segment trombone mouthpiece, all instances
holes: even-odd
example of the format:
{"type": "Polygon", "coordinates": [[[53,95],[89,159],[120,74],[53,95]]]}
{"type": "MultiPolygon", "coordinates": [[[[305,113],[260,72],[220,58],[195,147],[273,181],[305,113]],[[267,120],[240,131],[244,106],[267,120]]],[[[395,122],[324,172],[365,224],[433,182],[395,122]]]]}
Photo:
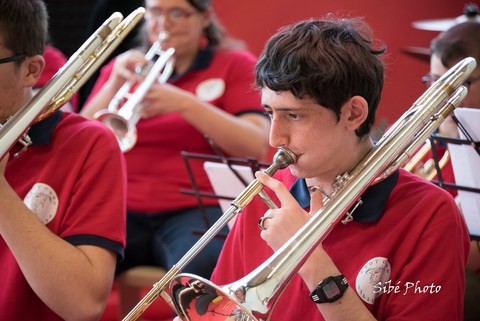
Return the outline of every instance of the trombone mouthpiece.
{"type": "Polygon", "coordinates": [[[273,161],[276,165],[278,169],[282,169],[287,167],[292,164],[293,164],[297,161],[297,157],[292,151],[287,148],[283,147],[280,147],[276,153],[273,158],[273,161]]]}

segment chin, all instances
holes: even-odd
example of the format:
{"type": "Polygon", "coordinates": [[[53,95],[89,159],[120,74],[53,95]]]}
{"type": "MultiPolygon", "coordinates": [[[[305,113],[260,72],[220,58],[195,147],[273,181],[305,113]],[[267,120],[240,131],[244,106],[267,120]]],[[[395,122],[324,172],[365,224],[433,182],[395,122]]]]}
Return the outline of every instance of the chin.
{"type": "Polygon", "coordinates": [[[305,172],[300,169],[302,168],[297,168],[299,167],[295,165],[291,165],[288,167],[292,175],[299,178],[307,178],[308,176],[309,175],[305,172]]]}

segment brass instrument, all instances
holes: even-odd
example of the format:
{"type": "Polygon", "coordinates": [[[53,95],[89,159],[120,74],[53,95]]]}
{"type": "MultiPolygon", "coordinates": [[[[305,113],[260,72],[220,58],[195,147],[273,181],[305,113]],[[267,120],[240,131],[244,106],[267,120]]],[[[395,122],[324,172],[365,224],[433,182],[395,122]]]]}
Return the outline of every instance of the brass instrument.
{"type": "MultiPolygon", "coordinates": [[[[431,158],[424,162],[422,161],[425,157],[431,150],[433,146],[430,137],[425,143],[415,154],[411,159],[403,168],[406,170],[426,179],[427,180],[432,181],[437,175],[437,170],[435,166],[435,161],[431,158]]],[[[438,165],[441,170],[447,163],[450,159],[450,154],[447,148],[444,153],[442,157],[438,162],[438,165]]]]}
{"type": "Polygon", "coordinates": [[[31,125],[44,119],[56,111],[72,97],[75,93],[101,65],[142,18],[145,12],[144,8],[140,7],[134,11],[123,20],[123,16],[118,12],[111,15],[86,41],[70,58],[66,63],[34,97],[0,127],[0,159],[6,154],[17,141],[23,144],[25,149],[31,142],[26,133],[31,125]]]}
{"type": "Polygon", "coordinates": [[[333,228],[345,215],[348,209],[361,201],[360,196],[370,185],[387,177],[406,162],[417,149],[466,96],[467,89],[462,85],[469,75],[475,69],[476,61],[472,58],[465,58],[436,81],[390,129],[352,171],[344,173],[336,178],[331,197],[310,219],[300,230],[265,262],[245,277],[233,283],[220,287],[205,279],[191,274],[180,274],[174,278],[170,288],[174,305],[182,320],[218,320],[222,315],[225,320],[268,320],[275,304],[288,283],[314,249],[322,242],[333,228]]]}
{"type": "MultiPolygon", "coordinates": [[[[237,214],[252,201],[254,197],[262,192],[263,185],[259,181],[255,179],[247,186],[237,198],[232,201],[230,207],[208,230],[197,242],[180,260],[180,261],[169,270],[162,279],[155,283],[153,287],[144,297],[129,313],[122,321],[137,320],[154,301],[160,295],[171,308],[175,310],[172,300],[169,294],[164,292],[171,283],[174,277],[178,275],[200,252],[228,223],[237,214]]],[[[278,169],[283,169],[296,162],[297,156],[286,148],[279,148],[273,159],[273,163],[264,172],[272,177],[278,169]]],[[[268,205],[271,200],[266,200],[262,198],[267,205],[272,206],[272,204],[268,205]]]]}
{"type": "Polygon", "coordinates": [[[113,131],[118,140],[122,151],[127,152],[133,148],[137,140],[136,125],[141,116],[142,106],[141,102],[150,87],[157,81],[160,83],[165,83],[173,72],[175,60],[173,56],[175,51],[172,47],[164,51],[161,48],[162,43],[169,35],[163,30],[159,35],[158,39],[151,47],[145,55],[145,59],[151,63],[136,69],[136,74],[145,76],[143,81],[133,93],[131,92],[134,85],[132,82],[128,81],[121,87],[109,104],[107,109],[101,110],[94,114],[94,118],[102,122],[113,131]],[[151,62],[157,57],[155,63],[151,62]]]}

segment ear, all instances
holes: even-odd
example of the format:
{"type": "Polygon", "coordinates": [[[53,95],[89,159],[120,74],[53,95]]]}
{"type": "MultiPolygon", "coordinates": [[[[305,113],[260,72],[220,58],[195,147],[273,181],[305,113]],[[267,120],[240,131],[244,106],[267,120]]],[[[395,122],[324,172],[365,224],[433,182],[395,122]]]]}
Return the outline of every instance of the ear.
{"type": "Polygon", "coordinates": [[[361,124],[365,121],[368,115],[369,111],[367,101],[363,97],[359,96],[352,96],[342,108],[342,116],[346,125],[347,129],[354,131],[359,128],[361,124]]]}
{"type": "Polygon", "coordinates": [[[45,62],[44,58],[40,55],[36,55],[34,56],[26,58],[22,65],[22,71],[24,76],[25,86],[28,87],[33,87],[36,83],[40,77],[45,66],[45,62]]]}

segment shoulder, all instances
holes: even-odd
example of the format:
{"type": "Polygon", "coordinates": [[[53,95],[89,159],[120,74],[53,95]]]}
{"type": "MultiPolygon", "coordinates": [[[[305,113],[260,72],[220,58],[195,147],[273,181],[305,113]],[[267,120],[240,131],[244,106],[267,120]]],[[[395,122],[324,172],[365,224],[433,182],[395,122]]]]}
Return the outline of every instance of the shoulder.
{"type": "Polygon", "coordinates": [[[416,199],[420,198],[425,199],[435,198],[439,200],[443,200],[454,203],[453,197],[445,190],[427,180],[402,169],[400,169],[400,173],[398,178],[397,183],[393,191],[395,193],[400,193],[407,197],[411,198],[416,199]]]}
{"type": "Polygon", "coordinates": [[[402,169],[399,176],[396,184],[387,202],[387,206],[391,212],[402,216],[407,222],[409,217],[414,224],[418,228],[424,227],[437,228],[454,231],[457,227],[463,230],[464,226],[463,217],[452,195],[445,190],[426,180],[408,172],[402,169]]]}
{"type": "Polygon", "coordinates": [[[62,140],[70,140],[75,141],[75,144],[92,143],[92,144],[96,143],[107,144],[115,146],[118,145],[116,138],[110,129],[100,122],[95,120],[88,119],[78,114],[70,112],[63,112],[62,117],[56,129],[56,133],[62,137],[62,140]]]}

